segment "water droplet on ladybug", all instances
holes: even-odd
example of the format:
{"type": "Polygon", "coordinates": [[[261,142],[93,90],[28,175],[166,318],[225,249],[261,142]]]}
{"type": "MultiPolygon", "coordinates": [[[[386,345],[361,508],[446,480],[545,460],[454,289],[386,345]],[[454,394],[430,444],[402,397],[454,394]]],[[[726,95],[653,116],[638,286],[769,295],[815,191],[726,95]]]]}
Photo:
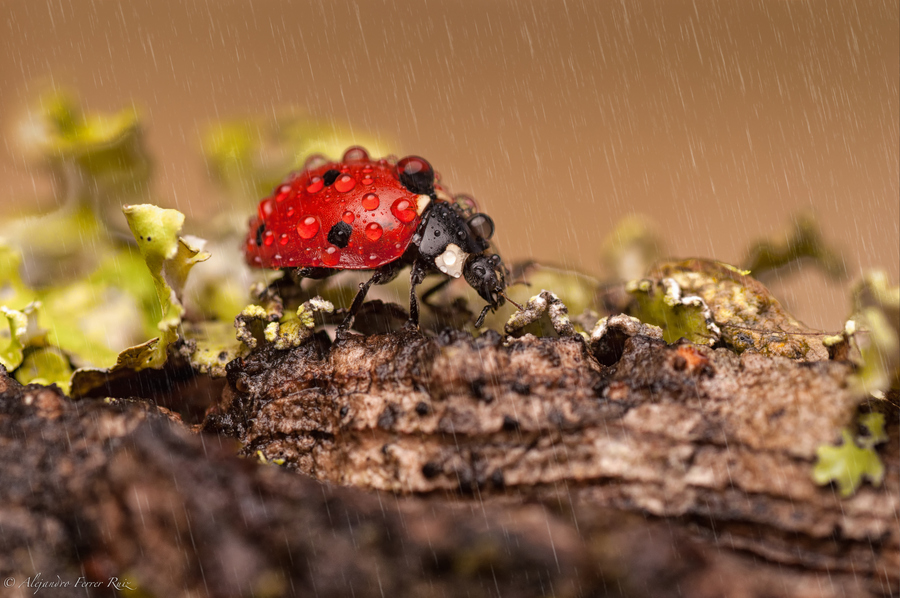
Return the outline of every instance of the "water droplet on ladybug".
{"type": "Polygon", "coordinates": [[[324,188],[324,181],[321,177],[315,176],[310,179],[310,182],[306,189],[307,193],[316,193],[320,191],[324,188]]]}
{"type": "Polygon", "coordinates": [[[360,162],[369,160],[369,155],[367,151],[360,146],[354,146],[347,149],[344,154],[341,161],[344,162],[360,162]]]}
{"type": "Polygon", "coordinates": [[[328,163],[328,159],[324,156],[320,154],[314,154],[309,156],[304,163],[303,170],[306,171],[314,170],[328,163]]]}
{"type": "Polygon", "coordinates": [[[416,208],[411,202],[406,199],[400,198],[393,203],[391,210],[394,216],[403,223],[408,223],[414,220],[417,216],[416,208]]]}
{"type": "Polygon", "coordinates": [[[342,216],[342,220],[346,223],[348,224],[352,224],[355,218],[355,215],[350,211],[345,211],[342,216]]]}
{"type": "Polygon", "coordinates": [[[431,165],[425,159],[418,156],[407,156],[398,162],[396,168],[397,175],[401,183],[410,191],[417,194],[429,194],[433,191],[435,178],[434,171],[431,165]]]}
{"type": "Polygon", "coordinates": [[[322,256],[322,260],[325,265],[330,266],[334,266],[339,263],[341,254],[338,248],[333,246],[329,246],[323,251],[322,256]]]}
{"type": "Polygon", "coordinates": [[[365,231],[366,236],[369,240],[373,241],[377,241],[381,238],[383,234],[383,230],[381,226],[376,222],[372,222],[366,226],[365,231]]]}
{"type": "Polygon", "coordinates": [[[373,168],[372,167],[367,165],[362,169],[362,173],[365,174],[369,174],[373,172],[373,168]]]}
{"type": "Polygon", "coordinates": [[[287,234],[281,234],[279,238],[279,244],[283,246],[288,244],[289,238],[287,234]]]}
{"type": "Polygon", "coordinates": [[[277,189],[275,198],[278,203],[282,202],[289,197],[291,190],[291,186],[286,184],[281,186],[277,189]]]}
{"type": "Polygon", "coordinates": [[[335,189],[340,192],[347,192],[353,189],[356,184],[356,180],[351,176],[347,174],[343,174],[335,181],[334,186],[335,189]]]}
{"type": "Polygon", "coordinates": [[[258,213],[260,220],[264,221],[274,214],[276,206],[274,201],[270,198],[265,200],[260,203],[258,209],[258,213]]]}
{"type": "Polygon", "coordinates": [[[379,256],[376,254],[372,253],[367,258],[370,263],[373,263],[379,261],[379,256]]]}
{"type": "Polygon", "coordinates": [[[271,231],[267,231],[264,235],[263,241],[265,246],[269,247],[270,246],[274,243],[274,235],[271,231]]]}
{"type": "Polygon", "coordinates": [[[289,218],[293,216],[295,212],[295,208],[292,206],[287,209],[286,216],[289,218]]]}
{"type": "Polygon", "coordinates": [[[307,216],[301,220],[297,227],[297,231],[299,236],[304,239],[310,239],[316,236],[320,227],[318,220],[312,216],[307,216]]]}
{"type": "Polygon", "coordinates": [[[453,202],[457,211],[464,219],[468,219],[478,212],[478,207],[476,201],[470,196],[463,194],[458,194],[453,198],[453,202]]]}
{"type": "Polygon", "coordinates": [[[377,195],[373,193],[367,193],[362,199],[362,205],[366,210],[371,211],[375,210],[379,207],[380,203],[379,199],[377,195]]]}
{"type": "Polygon", "coordinates": [[[361,180],[361,184],[366,185],[371,185],[374,181],[373,177],[368,176],[364,176],[361,180]]]}

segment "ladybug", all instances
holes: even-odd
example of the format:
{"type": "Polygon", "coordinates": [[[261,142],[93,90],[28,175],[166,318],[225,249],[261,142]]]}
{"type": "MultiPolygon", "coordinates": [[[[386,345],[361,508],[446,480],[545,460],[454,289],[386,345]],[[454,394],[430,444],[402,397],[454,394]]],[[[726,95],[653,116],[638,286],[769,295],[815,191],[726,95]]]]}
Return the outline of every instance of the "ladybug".
{"type": "Polygon", "coordinates": [[[350,147],[339,162],[331,162],[320,156],[309,157],[303,169],[290,175],[272,194],[259,203],[257,216],[251,220],[244,248],[247,263],[255,268],[292,269],[296,278],[322,279],[343,270],[370,270],[374,274],[363,283],[338,331],[340,337],[349,329],[371,286],[392,281],[404,267],[411,266],[408,326],[418,327],[419,311],[416,288],[429,272],[440,272],[449,277],[423,295],[422,301],[455,278],[463,277],[487,303],[476,321],[476,327],[480,327],[488,310],[501,306],[508,299],[504,293],[506,270],[499,255],[489,251],[495,224],[488,215],[478,212],[474,200],[465,195],[450,196],[437,177],[430,163],[418,156],[374,159],[361,147],[350,147]]]}

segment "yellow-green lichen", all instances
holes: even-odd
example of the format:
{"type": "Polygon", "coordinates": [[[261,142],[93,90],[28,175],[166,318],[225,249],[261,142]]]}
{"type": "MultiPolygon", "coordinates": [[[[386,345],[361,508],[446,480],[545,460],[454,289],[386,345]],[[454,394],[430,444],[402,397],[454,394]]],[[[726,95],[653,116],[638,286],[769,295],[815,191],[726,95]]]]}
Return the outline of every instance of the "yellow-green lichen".
{"type": "Polygon", "coordinates": [[[124,371],[163,367],[167,359],[169,346],[177,340],[184,312],[182,293],[188,274],[194,265],[207,259],[209,255],[202,251],[203,240],[179,236],[184,219],[183,214],[174,210],[167,210],[148,204],[123,207],[128,222],[155,287],[160,316],[156,329],[157,337],[121,351],[116,357],[115,364],[110,367],[78,369],[73,376],[72,388],[74,394],[81,394],[106,381],[110,374],[124,371]]]}
{"type": "Polygon", "coordinates": [[[23,312],[0,306],[0,313],[6,320],[7,329],[4,329],[4,334],[0,335],[0,365],[4,366],[7,371],[12,371],[22,363],[27,329],[27,317],[23,312]]]}
{"type": "Polygon", "coordinates": [[[316,297],[302,304],[295,313],[287,313],[277,320],[271,320],[272,314],[260,306],[252,305],[245,309],[235,322],[238,330],[238,338],[251,347],[256,345],[257,336],[252,333],[253,329],[263,325],[262,338],[277,349],[283,350],[301,345],[311,337],[315,328],[314,316],[319,313],[333,313],[334,307],[331,303],[320,298],[316,297]]]}
{"type": "Polygon", "coordinates": [[[666,342],[672,342],[682,336],[695,343],[712,344],[719,340],[736,352],[751,350],[766,355],[812,360],[827,358],[828,353],[822,342],[823,334],[804,326],[789,315],[762,284],[733,267],[710,260],[693,259],[659,264],[650,271],[644,280],[628,283],[627,289],[634,299],[629,309],[630,314],[646,322],[662,327],[666,342]]]}
{"type": "Polygon", "coordinates": [[[54,347],[36,348],[28,352],[20,366],[15,372],[15,378],[22,384],[36,383],[45,385],[56,384],[66,395],[70,389],[70,383],[72,371],[68,358],[58,349],[54,347]]]}
{"type": "Polygon", "coordinates": [[[663,332],[663,339],[671,344],[683,337],[696,344],[711,345],[718,340],[718,331],[713,332],[708,325],[709,308],[704,303],[692,301],[684,302],[672,294],[673,285],[667,285],[662,281],[644,280],[627,283],[626,290],[634,297],[634,302],[630,310],[630,314],[643,322],[660,327],[663,332]]]}
{"type": "Polygon", "coordinates": [[[165,362],[167,346],[176,340],[184,309],[181,298],[188,274],[194,265],[209,258],[209,254],[203,251],[203,240],[179,237],[185,216],[178,211],[164,209],[148,204],[123,207],[124,213],[154,282],[162,314],[158,324],[159,340],[146,356],[144,367],[159,367],[165,362]]]}
{"type": "Polygon", "coordinates": [[[604,279],[609,282],[636,280],[643,276],[653,264],[660,260],[664,251],[664,245],[657,232],[646,217],[634,215],[622,218],[611,233],[605,238],[601,246],[601,262],[605,275],[604,279]]]}
{"type": "Polygon", "coordinates": [[[847,324],[846,331],[855,341],[859,347],[860,366],[855,378],[861,392],[882,398],[884,391],[900,386],[900,287],[890,285],[885,272],[870,272],[853,289],[853,299],[855,314],[847,324]]]}
{"type": "Polygon", "coordinates": [[[860,425],[866,429],[868,434],[855,438],[847,428],[842,431],[842,442],[840,446],[820,446],[817,450],[817,462],[813,470],[813,479],[817,485],[824,485],[835,482],[842,497],[848,497],[854,494],[866,478],[876,487],[881,485],[884,475],[884,466],[874,448],[875,445],[885,442],[887,437],[884,431],[884,416],[879,413],[871,413],[859,418],[860,425]]]}
{"type": "MultiPolygon", "coordinates": [[[[549,318],[554,331],[560,336],[572,336],[578,334],[575,329],[568,314],[567,306],[553,293],[543,289],[539,294],[530,298],[522,309],[515,312],[506,323],[504,329],[507,334],[515,334],[521,332],[528,326],[537,322],[546,314],[549,318]]],[[[587,333],[581,333],[586,339],[587,333]]]]}
{"type": "Polygon", "coordinates": [[[194,323],[186,323],[183,327],[185,346],[180,352],[187,356],[192,367],[198,372],[216,378],[226,376],[225,366],[234,359],[245,356],[249,353],[249,347],[235,338],[234,325],[230,322],[205,321],[194,323]]]}
{"type": "Polygon", "coordinates": [[[750,249],[744,263],[747,269],[758,277],[770,271],[781,268],[802,259],[811,260],[833,278],[841,278],[846,276],[846,266],[840,252],[831,248],[825,243],[817,223],[812,213],[805,212],[794,218],[790,231],[779,238],[764,239],[756,242],[750,249]]]}
{"type": "Polygon", "coordinates": [[[221,122],[209,127],[203,135],[202,149],[214,178],[236,199],[255,201],[271,192],[283,179],[286,173],[299,169],[310,155],[321,154],[337,160],[350,145],[363,145],[373,156],[380,157],[387,154],[387,147],[374,137],[362,136],[332,122],[319,121],[302,114],[288,111],[271,118],[248,118],[221,122]]]}

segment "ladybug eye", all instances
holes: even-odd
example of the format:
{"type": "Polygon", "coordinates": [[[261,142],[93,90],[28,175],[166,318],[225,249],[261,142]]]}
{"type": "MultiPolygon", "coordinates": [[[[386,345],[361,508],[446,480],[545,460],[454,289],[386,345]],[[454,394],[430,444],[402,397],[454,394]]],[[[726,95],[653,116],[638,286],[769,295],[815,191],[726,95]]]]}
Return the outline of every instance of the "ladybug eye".
{"type": "Polygon", "coordinates": [[[399,161],[396,167],[400,182],[411,192],[417,194],[432,194],[434,190],[435,173],[429,162],[422,158],[417,156],[407,156],[399,161]]]}
{"type": "Polygon", "coordinates": [[[470,218],[467,223],[468,225],[475,235],[483,239],[490,239],[494,232],[494,224],[491,218],[485,214],[479,213],[470,218]]]}

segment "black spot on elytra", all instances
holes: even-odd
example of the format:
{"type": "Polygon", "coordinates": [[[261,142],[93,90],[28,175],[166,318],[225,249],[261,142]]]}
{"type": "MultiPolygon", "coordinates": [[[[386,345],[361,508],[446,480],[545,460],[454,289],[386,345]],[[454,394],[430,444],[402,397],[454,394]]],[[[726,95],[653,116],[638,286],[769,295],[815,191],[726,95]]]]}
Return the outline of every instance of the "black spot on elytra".
{"type": "Polygon", "coordinates": [[[352,227],[344,221],[340,221],[331,228],[327,236],[328,242],[340,248],[344,248],[348,245],[352,231],[352,227]]]}
{"type": "Polygon", "coordinates": [[[265,230],[265,224],[260,224],[256,231],[256,242],[257,246],[262,246],[263,242],[262,237],[265,230]]]}
{"type": "Polygon", "coordinates": [[[340,171],[335,169],[330,169],[324,173],[323,178],[324,185],[327,187],[333,184],[340,174],[340,171]]]}

